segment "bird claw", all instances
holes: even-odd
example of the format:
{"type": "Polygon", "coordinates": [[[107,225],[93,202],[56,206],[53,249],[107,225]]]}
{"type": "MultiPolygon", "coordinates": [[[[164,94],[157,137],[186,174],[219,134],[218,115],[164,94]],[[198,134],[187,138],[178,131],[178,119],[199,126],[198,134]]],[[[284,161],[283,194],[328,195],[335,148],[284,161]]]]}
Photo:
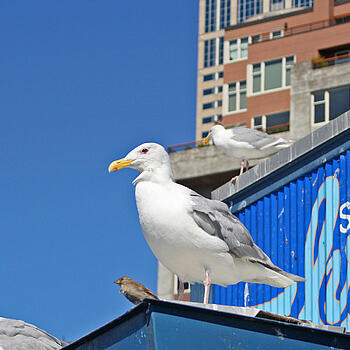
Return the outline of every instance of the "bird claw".
{"type": "Polygon", "coordinates": [[[235,183],[239,176],[238,175],[233,177],[232,178],[230,181],[231,183],[235,183]]]}

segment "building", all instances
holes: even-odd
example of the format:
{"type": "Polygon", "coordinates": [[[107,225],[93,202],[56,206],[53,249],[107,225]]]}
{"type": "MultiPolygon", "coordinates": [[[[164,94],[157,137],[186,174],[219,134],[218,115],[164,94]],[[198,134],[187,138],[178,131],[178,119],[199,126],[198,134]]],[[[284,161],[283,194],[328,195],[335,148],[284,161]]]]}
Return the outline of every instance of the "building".
{"type": "Polygon", "coordinates": [[[198,67],[196,133],[197,140],[205,136],[215,120],[222,120],[224,125],[244,125],[273,133],[286,132],[285,137],[300,138],[350,108],[349,92],[350,82],[349,68],[350,62],[350,1],[342,0],[234,0],[230,1],[200,0],[198,52],[198,67]],[[301,95],[297,99],[297,94],[303,94],[304,101],[301,115],[298,106],[301,95]],[[341,82],[328,80],[336,75],[342,76],[341,82]],[[305,120],[305,106],[306,98],[309,121],[305,120]],[[298,70],[297,79],[293,79],[293,69],[298,70]],[[345,102],[339,107],[339,99],[345,102]],[[298,68],[299,63],[303,63],[302,68],[298,68]],[[319,84],[310,81],[317,80],[319,84]]]}

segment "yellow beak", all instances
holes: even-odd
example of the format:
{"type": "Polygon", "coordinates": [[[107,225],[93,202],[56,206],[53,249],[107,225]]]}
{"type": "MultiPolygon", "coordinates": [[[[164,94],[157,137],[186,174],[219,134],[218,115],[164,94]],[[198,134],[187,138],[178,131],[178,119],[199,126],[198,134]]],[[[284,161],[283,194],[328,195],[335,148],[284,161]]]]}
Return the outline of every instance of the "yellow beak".
{"type": "Polygon", "coordinates": [[[109,166],[108,168],[108,172],[111,173],[111,172],[119,170],[123,168],[128,167],[129,164],[133,162],[133,160],[125,160],[125,158],[123,158],[112,162],[109,166]]]}
{"type": "Polygon", "coordinates": [[[209,140],[210,142],[210,135],[209,135],[203,139],[202,140],[202,141],[205,145],[208,144],[209,140]]]}

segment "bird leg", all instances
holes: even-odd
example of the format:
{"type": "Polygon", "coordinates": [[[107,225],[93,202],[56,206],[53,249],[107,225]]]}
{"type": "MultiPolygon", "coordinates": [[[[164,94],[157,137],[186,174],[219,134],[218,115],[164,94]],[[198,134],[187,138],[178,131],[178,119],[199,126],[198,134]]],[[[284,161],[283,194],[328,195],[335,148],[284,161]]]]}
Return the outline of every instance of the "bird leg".
{"type": "Polygon", "coordinates": [[[179,280],[178,298],[178,300],[182,300],[184,295],[184,282],[181,280],[179,280]]]}
{"type": "Polygon", "coordinates": [[[235,176],[231,179],[231,182],[234,183],[237,179],[243,172],[244,170],[245,165],[247,170],[247,166],[249,166],[248,162],[244,159],[242,159],[241,164],[240,171],[239,175],[235,176]]]}
{"type": "Polygon", "coordinates": [[[208,304],[209,299],[209,295],[211,282],[210,276],[208,271],[205,271],[206,275],[206,277],[204,281],[203,280],[204,287],[205,285],[204,299],[203,303],[206,304],[208,304]]]}

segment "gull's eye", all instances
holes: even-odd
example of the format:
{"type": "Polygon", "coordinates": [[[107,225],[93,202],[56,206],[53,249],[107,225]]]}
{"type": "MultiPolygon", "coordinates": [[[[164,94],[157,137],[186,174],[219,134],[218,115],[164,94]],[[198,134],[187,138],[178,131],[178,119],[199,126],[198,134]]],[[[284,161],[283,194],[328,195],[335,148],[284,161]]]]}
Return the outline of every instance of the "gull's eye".
{"type": "Polygon", "coordinates": [[[144,150],[143,148],[141,152],[145,154],[149,151],[147,148],[144,148],[144,150]]]}

